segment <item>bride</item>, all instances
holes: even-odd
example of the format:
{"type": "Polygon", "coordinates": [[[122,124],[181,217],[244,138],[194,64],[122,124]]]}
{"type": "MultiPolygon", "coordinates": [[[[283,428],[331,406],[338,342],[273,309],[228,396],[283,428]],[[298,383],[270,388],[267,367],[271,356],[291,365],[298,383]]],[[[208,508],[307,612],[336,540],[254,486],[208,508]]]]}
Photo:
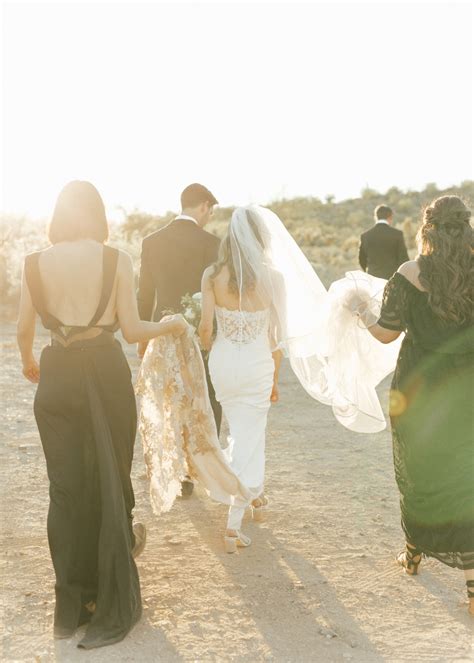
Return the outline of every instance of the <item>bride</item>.
{"type": "Polygon", "coordinates": [[[386,424],[375,389],[380,380],[393,369],[396,354],[382,348],[360,328],[351,310],[352,300],[369,301],[374,308],[379,310],[384,283],[380,279],[364,280],[358,272],[349,273],[327,291],[312,266],[276,214],[255,204],[234,211],[216,263],[204,272],[202,283],[202,313],[199,332],[202,347],[210,351],[209,364],[211,379],[229,425],[229,445],[226,451],[232,469],[251,496],[252,500],[235,499],[229,510],[225,540],[226,549],[231,553],[239,546],[248,546],[251,540],[240,531],[246,507],[251,506],[255,520],[260,520],[268,501],[264,494],[265,452],[265,433],[270,403],[278,401],[278,376],[282,355],[286,356],[300,383],[313,398],[331,406],[338,421],[351,430],[361,432],[374,432],[384,429],[386,424]],[[214,317],[217,322],[217,337],[212,341],[214,317]]]}
{"type": "MultiPolygon", "coordinates": [[[[277,347],[278,316],[275,311],[273,292],[280,287],[281,276],[272,266],[266,251],[265,227],[257,209],[248,208],[235,210],[226,236],[221,245],[218,261],[204,272],[202,283],[202,313],[199,331],[202,348],[210,350],[209,369],[217,399],[221,404],[230,428],[229,445],[226,450],[232,469],[249,491],[254,518],[260,520],[268,500],[263,494],[265,463],[265,433],[270,403],[278,401],[278,376],[282,352],[277,347]],[[217,321],[217,337],[212,344],[214,316],[217,321]]],[[[247,547],[252,541],[240,531],[244,512],[249,503],[242,499],[236,499],[230,507],[225,538],[225,547],[228,552],[234,552],[238,546],[247,547]]]]}

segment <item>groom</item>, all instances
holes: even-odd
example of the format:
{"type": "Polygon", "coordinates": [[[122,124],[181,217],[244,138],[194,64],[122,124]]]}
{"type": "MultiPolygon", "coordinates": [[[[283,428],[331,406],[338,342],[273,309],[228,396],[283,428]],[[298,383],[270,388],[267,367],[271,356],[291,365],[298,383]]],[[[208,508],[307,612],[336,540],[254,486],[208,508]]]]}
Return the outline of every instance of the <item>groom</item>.
{"type": "MultiPolygon", "coordinates": [[[[181,195],[181,213],[165,227],[147,236],[142,242],[141,264],[137,297],[140,318],[144,320],[160,320],[166,310],[180,311],[183,295],[201,292],[201,281],[203,273],[207,267],[217,260],[220,239],[204,230],[213,213],[213,208],[218,202],[212,193],[201,184],[195,183],[186,187],[181,195]]],[[[206,358],[204,359],[210,399],[219,434],[222,413],[220,404],[216,401],[214,389],[210,380],[206,358]]],[[[184,481],[182,487],[182,496],[190,496],[193,489],[192,481],[184,481]]],[[[143,357],[147,343],[139,343],[138,355],[143,357]]]]}

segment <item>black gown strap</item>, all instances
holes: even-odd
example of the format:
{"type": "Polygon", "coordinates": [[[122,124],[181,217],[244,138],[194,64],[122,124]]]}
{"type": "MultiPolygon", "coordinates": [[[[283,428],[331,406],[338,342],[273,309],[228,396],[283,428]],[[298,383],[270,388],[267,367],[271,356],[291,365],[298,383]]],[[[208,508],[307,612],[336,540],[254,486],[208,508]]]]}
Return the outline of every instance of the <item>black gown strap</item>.
{"type": "Polygon", "coordinates": [[[39,269],[39,259],[42,252],[36,252],[27,256],[25,260],[25,274],[26,280],[34,308],[40,317],[43,324],[47,329],[52,329],[63,324],[58,319],[47,311],[45,303],[41,277],[39,269]]]}
{"type": "Polygon", "coordinates": [[[89,328],[94,327],[104,314],[111,296],[116,274],[119,254],[118,250],[108,246],[103,246],[103,279],[101,295],[96,312],[87,326],[89,328]]]}

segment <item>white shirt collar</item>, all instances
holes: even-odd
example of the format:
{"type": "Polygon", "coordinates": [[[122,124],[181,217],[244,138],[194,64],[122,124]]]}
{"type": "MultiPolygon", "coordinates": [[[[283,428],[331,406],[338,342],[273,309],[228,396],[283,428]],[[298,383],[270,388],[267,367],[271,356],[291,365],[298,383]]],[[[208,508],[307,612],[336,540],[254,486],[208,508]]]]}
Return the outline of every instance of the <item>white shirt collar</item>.
{"type": "Polygon", "coordinates": [[[381,219],[376,221],[376,224],[383,224],[390,225],[387,220],[383,219],[381,219]]]}
{"type": "Polygon", "coordinates": [[[196,219],[190,216],[182,214],[177,215],[174,220],[186,220],[194,222],[197,225],[199,225],[196,219]]]}

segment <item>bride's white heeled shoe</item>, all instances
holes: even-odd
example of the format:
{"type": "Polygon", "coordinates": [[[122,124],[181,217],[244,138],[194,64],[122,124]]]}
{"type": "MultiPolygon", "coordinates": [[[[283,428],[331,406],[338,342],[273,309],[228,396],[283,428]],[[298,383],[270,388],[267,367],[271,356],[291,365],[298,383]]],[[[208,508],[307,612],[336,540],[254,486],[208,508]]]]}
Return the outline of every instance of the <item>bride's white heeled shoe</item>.
{"type": "Polygon", "coordinates": [[[262,495],[262,496],[253,501],[251,505],[252,510],[252,514],[254,521],[258,522],[262,522],[265,518],[265,514],[267,510],[269,501],[268,502],[268,498],[262,495]]]}
{"type": "Polygon", "coordinates": [[[224,535],[224,541],[225,551],[228,553],[233,553],[237,552],[237,547],[248,547],[251,543],[251,539],[239,531],[237,531],[235,536],[224,535]]]}

